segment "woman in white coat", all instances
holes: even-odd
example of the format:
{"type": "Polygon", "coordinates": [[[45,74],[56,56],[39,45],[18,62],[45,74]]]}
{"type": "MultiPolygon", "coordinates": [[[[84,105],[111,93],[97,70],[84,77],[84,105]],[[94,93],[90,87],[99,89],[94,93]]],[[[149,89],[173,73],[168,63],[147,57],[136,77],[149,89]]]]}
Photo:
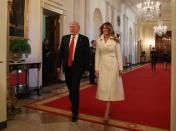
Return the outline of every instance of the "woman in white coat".
{"type": "Polygon", "coordinates": [[[96,96],[97,99],[101,100],[106,102],[106,108],[104,118],[104,122],[106,123],[108,122],[110,117],[109,116],[111,113],[111,103],[114,101],[119,101],[124,100],[124,92],[122,80],[122,75],[123,69],[122,58],[120,49],[120,45],[118,39],[115,37],[113,27],[111,23],[107,22],[103,24],[102,24],[100,28],[100,37],[97,41],[96,49],[95,62],[95,67],[96,75],[98,79],[98,86],[96,96]]]}

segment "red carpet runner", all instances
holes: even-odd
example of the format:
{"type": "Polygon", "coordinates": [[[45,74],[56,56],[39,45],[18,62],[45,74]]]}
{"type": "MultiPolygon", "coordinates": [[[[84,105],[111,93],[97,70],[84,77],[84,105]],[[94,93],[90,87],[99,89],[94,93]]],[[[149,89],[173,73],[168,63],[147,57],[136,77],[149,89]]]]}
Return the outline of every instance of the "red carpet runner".
{"type": "MultiPolygon", "coordinates": [[[[152,71],[149,64],[143,67],[129,72],[123,75],[123,79],[126,99],[120,102],[114,102],[112,108],[112,114],[111,119],[118,120],[127,122],[140,124],[157,128],[169,129],[170,121],[170,95],[171,77],[170,64],[167,70],[163,70],[163,65],[157,65],[157,69],[154,71],[152,71]]],[[[96,92],[96,86],[91,86],[93,87],[82,90],[80,94],[80,113],[96,116],[103,117],[104,115],[105,105],[103,102],[96,100],[95,96],[96,92]]],[[[44,104],[46,106],[62,109],[70,111],[70,107],[67,95],[59,99],[54,100],[44,104]]]]}

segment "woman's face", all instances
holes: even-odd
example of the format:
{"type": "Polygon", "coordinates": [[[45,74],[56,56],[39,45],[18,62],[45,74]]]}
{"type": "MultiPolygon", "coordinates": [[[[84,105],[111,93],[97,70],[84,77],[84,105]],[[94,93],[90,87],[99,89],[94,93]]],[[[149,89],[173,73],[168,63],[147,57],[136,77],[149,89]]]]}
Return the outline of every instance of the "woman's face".
{"type": "Polygon", "coordinates": [[[106,35],[110,35],[110,31],[108,27],[105,25],[103,27],[103,34],[106,35]]]}

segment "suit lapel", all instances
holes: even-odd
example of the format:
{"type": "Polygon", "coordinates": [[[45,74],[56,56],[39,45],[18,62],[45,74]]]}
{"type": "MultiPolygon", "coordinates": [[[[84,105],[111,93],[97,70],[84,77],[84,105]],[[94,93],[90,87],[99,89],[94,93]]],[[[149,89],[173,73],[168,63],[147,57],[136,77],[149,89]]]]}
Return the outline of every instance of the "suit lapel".
{"type": "Polygon", "coordinates": [[[69,35],[66,40],[66,48],[69,50],[70,39],[71,35],[69,35]]]}
{"type": "Polygon", "coordinates": [[[69,47],[70,39],[71,35],[70,34],[67,38],[66,36],[65,43],[65,47],[66,51],[65,49],[66,56],[66,60],[67,59],[69,51],[69,47]]]}
{"type": "Polygon", "coordinates": [[[81,38],[80,33],[78,36],[77,45],[76,43],[74,58],[76,56],[79,51],[78,51],[81,44],[82,39],[81,38]]]}
{"type": "Polygon", "coordinates": [[[80,35],[79,33],[78,38],[75,50],[76,52],[78,50],[82,40],[80,35]]]}

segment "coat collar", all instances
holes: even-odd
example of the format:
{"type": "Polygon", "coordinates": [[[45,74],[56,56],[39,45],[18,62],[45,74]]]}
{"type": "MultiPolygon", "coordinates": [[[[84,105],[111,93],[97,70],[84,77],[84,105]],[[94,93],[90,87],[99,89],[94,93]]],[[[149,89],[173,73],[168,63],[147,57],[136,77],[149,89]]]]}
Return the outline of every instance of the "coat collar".
{"type": "MultiPolygon", "coordinates": [[[[78,39],[79,35],[79,33],[74,36],[76,39],[78,39]]],[[[73,36],[74,35],[72,35],[70,34],[71,39],[73,36]]]]}
{"type": "MultiPolygon", "coordinates": [[[[100,38],[102,40],[104,40],[104,35],[101,35],[100,38]]],[[[114,37],[112,36],[110,36],[109,39],[114,39],[114,37]]]]}

